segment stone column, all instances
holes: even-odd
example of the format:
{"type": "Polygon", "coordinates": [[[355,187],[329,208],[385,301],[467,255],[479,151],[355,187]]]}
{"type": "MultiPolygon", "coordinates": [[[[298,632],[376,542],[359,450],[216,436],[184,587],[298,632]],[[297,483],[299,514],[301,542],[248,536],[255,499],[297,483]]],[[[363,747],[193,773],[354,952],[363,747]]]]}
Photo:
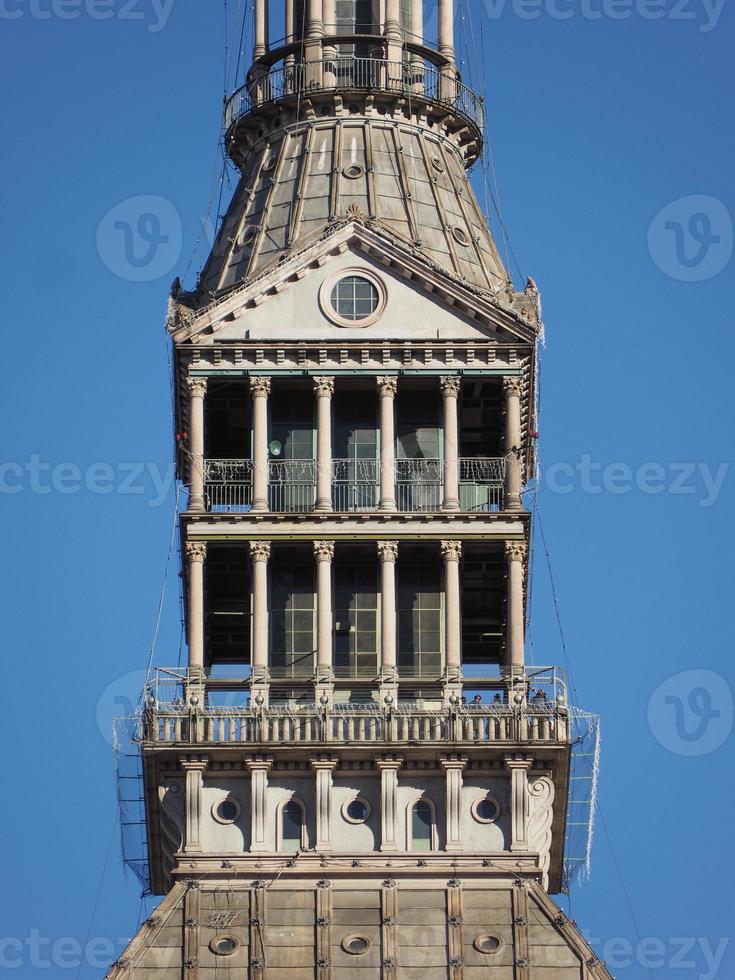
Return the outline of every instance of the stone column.
{"type": "Polygon", "coordinates": [[[254,60],[264,55],[267,50],[268,41],[267,20],[268,16],[267,5],[267,0],[255,0],[254,19],[254,35],[253,58],[254,60]]]}
{"type": "Polygon", "coordinates": [[[522,383],[520,377],[505,376],[503,381],[505,398],[505,441],[506,463],[506,492],[505,509],[514,511],[523,510],[521,499],[522,484],[521,445],[522,441],[521,428],[521,400],[522,383]]]}
{"type": "MultiPolygon", "coordinates": [[[[322,7],[322,0],[305,0],[307,7],[307,17],[304,56],[304,61],[320,63],[322,58],[321,41],[324,32],[322,18],[323,14],[322,7]]],[[[321,79],[318,67],[314,66],[312,70],[316,70],[319,77],[309,77],[307,84],[313,81],[316,84],[321,84],[321,79]]]]}
{"type": "Polygon", "coordinates": [[[439,0],[439,9],[438,42],[439,52],[453,64],[455,59],[454,48],[454,30],[453,26],[454,14],[454,4],[453,0],[439,0]]]}
{"type": "Polygon", "coordinates": [[[320,756],[311,759],[311,767],[315,771],[316,785],[316,836],[315,851],[328,851],[332,849],[331,828],[332,794],[333,772],[338,762],[334,757],[320,756]]]}
{"type": "Polygon", "coordinates": [[[271,757],[255,756],[245,760],[250,773],[251,785],[251,843],[250,850],[254,852],[261,852],[269,850],[266,839],[266,800],[268,780],[268,775],[273,761],[271,757]]]}
{"type": "Polygon", "coordinates": [[[377,549],[381,567],[380,572],[381,598],[381,625],[380,629],[381,645],[381,696],[388,693],[394,693],[398,680],[396,665],[396,601],[396,563],[398,551],[398,543],[394,541],[378,541],[377,549]]]}
{"type": "Polygon", "coordinates": [[[271,389],[271,381],[269,377],[254,376],[250,378],[250,388],[252,399],[253,458],[252,463],[252,511],[263,512],[269,510],[268,495],[268,474],[269,464],[268,441],[268,399],[271,389]]]}
{"type": "Polygon", "coordinates": [[[461,615],[459,566],[462,552],[462,542],[455,540],[446,540],[441,542],[441,550],[444,562],[445,606],[444,616],[445,620],[445,699],[461,694],[461,615]]]}
{"type": "Polygon", "coordinates": [[[397,71],[397,67],[402,61],[402,34],[400,20],[400,7],[399,0],[385,0],[385,34],[387,45],[387,60],[391,63],[390,78],[397,71]]]}
{"type": "Polygon", "coordinates": [[[446,851],[462,851],[461,823],[462,801],[463,771],[468,761],[466,756],[453,755],[441,757],[441,764],[446,776],[446,851]]]}
{"type": "Polygon", "coordinates": [[[528,823],[529,811],[528,772],[532,763],[531,758],[519,754],[505,757],[505,765],[510,774],[511,785],[510,792],[511,822],[511,844],[510,851],[515,852],[528,850],[528,823]]]}
{"type": "Polygon", "coordinates": [[[331,401],[334,390],[334,377],[314,377],[314,391],[316,396],[317,434],[316,496],[315,511],[332,512],[332,434],[331,401]]]}
{"type": "Polygon", "coordinates": [[[189,394],[190,417],[189,422],[189,454],[188,465],[189,487],[189,511],[205,511],[204,490],[204,400],[207,388],[207,378],[188,378],[187,383],[189,394]]]}
{"type": "Polygon", "coordinates": [[[394,405],[397,388],[397,378],[393,376],[385,376],[376,378],[380,399],[380,497],[379,510],[384,511],[396,511],[395,486],[395,416],[394,405]]]}
{"type": "Polygon", "coordinates": [[[334,541],[313,541],[313,548],[317,566],[317,656],[315,697],[317,702],[327,706],[331,705],[333,694],[333,636],[334,632],[332,590],[332,563],[334,556],[334,541]],[[322,701],[325,695],[328,701],[322,701]]]}
{"type": "Polygon", "coordinates": [[[460,507],[459,500],[459,435],[458,402],[461,380],[459,376],[449,376],[439,378],[443,401],[444,492],[443,499],[443,510],[458,511],[460,507]]]}
{"type": "Polygon", "coordinates": [[[524,566],[528,552],[528,547],[525,541],[505,541],[507,568],[506,651],[505,664],[514,673],[524,668],[524,566]]]}
{"type": "Polygon", "coordinates": [[[376,760],[376,765],[381,775],[381,851],[394,851],[398,849],[398,821],[397,776],[403,760],[397,757],[388,756],[376,760]]]}
{"type": "Polygon", "coordinates": [[[182,757],[179,762],[185,774],[185,829],[184,852],[189,853],[201,852],[201,824],[202,802],[203,774],[206,769],[208,761],[206,757],[198,758],[182,757]]]}
{"type": "MultiPolygon", "coordinates": [[[[325,68],[324,81],[325,87],[333,87],[336,83],[336,77],[335,68],[333,61],[337,54],[337,50],[333,43],[323,48],[323,55],[325,62],[325,68]]],[[[333,35],[337,33],[336,24],[336,0],[323,0],[323,29],[325,35],[333,35]]]]}
{"type": "Polygon", "coordinates": [[[203,679],[204,661],[204,563],[208,545],[203,541],[187,541],[185,545],[185,553],[187,564],[188,590],[188,623],[189,675],[190,681],[197,683],[203,679]]]}
{"type": "Polygon", "coordinates": [[[251,584],[252,604],[251,627],[252,668],[251,683],[251,693],[254,698],[257,690],[267,701],[267,687],[269,676],[268,661],[268,563],[271,552],[271,543],[266,541],[251,541],[249,545],[251,561],[251,584]]]}

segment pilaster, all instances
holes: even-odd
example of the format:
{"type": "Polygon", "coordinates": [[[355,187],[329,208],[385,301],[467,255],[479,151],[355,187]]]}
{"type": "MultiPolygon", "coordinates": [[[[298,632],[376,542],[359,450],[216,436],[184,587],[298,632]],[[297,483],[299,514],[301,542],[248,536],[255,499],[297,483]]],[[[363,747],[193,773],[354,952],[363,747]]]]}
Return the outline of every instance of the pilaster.
{"type": "Polygon", "coordinates": [[[336,757],[320,755],[311,758],[311,766],[315,773],[316,787],[316,839],[315,850],[320,851],[332,851],[331,829],[332,789],[333,773],[337,765],[336,757]]]}
{"type": "Polygon", "coordinates": [[[201,827],[203,774],[207,767],[208,761],[206,757],[183,756],[179,761],[181,768],[185,775],[185,831],[184,852],[189,853],[201,853],[201,827]]]}
{"type": "Polygon", "coordinates": [[[262,852],[268,850],[266,839],[266,807],[268,775],[273,763],[273,757],[256,755],[246,759],[245,764],[250,773],[251,787],[251,842],[250,851],[255,852],[262,852]]]}
{"type": "Polygon", "coordinates": [[[528,773],[532,763],[532,757],[521,754],[505,755],[505,766],[510,774],[511,836],[511,844],[510,851],[515,852],[523,852],[529,850],[528,835],[528,820],[530,810],[528,784],[528,773]]]}
{"type": "Polygon", "coordinates": [[[381,776],[381,851],[394,851],[398,849],[398,809],[397,792],[398,772],[403,763],[403,758],[395,756],[386,756],[376,759],[375,765],[381,776]]]}

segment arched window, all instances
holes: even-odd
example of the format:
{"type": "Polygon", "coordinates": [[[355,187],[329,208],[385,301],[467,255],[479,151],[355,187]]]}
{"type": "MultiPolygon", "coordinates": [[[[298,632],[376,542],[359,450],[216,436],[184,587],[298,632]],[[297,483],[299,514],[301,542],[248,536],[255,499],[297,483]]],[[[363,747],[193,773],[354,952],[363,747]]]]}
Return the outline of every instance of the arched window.
{"type": "Polygon", "coordinates": [[[410,849],[416,851],[430,851],[436,849],[436,839],[435,816],[433,804],[429,800],[420,799],[411,806],[409,818],[410,849]]]}
{"type": "Polygon", "coordinates": [[[298,800],[292,799],[283,804],[280,815],[279,828],[279,850],[294,851],[298,850],[304,846],[304,813],[303,806],[298,800]]]}

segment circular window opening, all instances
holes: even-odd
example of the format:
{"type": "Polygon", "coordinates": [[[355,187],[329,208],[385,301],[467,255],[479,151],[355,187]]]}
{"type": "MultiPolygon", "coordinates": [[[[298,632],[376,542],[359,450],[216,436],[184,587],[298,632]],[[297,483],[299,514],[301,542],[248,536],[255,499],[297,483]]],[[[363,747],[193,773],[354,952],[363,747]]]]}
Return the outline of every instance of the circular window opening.
{"type": "Polygon", "coordinates": [[[275,166],[277,158],[276,153],[270,155],[263,165],[263,170],[268,171],[272,170],[275,166]]]}
{"type": "Polygon", "coordinates": [[[255,239],[257,232],[257,226],[253,225],[247,225],[242,231],[240,235],[239,242],[240,246],[243,247],[250,245],[255,239]]]}
{"type": "Polygon", "coordinates": [[[501,943],[500,939],[494,936],[488,934],[484,934],[476,937],[473,943],[474,948],[480,953],[489,954],[495,953],[500,949],[501,943]]]}
{"type": "Polygon", "coordinates": [[[432,167],[438,172],[444,172],[444,165],[442,161],[438,156],[433,156],[431,160],[432,167]]]}
{"type": "Polygon", "coordinates": [[[341,944],[343,950],[349,954],[354,955],[363,955],[369,950],[371,943],[367,937],[356,935],[352,935],[344,938],[341,944]]]}
{"type": "Polygon", "coordinates": [[[472,807],[472,813],[476,820],[483,823],[490,823],[495,821],[498,817],[500,813],[500,807],[498,803],[494,798],[487,796],[476,801],[472,807]]]}
{"type": "Polygon", "coordinates": [[[359,178],[364,174],[364,168],[357,164],[353,164],[344,167],[342,172],[345,177],[352,180],[359,178]]]}
{"type": "Polygon", "coordinates": [[[217,936],[210,942],[210,948],[213,953],[219,956],[232,956],[237,950],[239,946],[239,942],[234,936],[217,936]]]}
{"type": "Polygon", "coordinates": [[[240,815],[241,811],[239,803],[235,800],[231,798],[227,798],[215,804],[212,811],[214,817],[219,823],[226,824],[234,823],[240,815]]]}
{"type": "Polygon", "coordinates": [[[330,297],[331,306],[341,319],[349,321],[358,321],[368,318],[376,311],[379,301],[379,295],[376,286],[369,280],[361,276],[351,275],[338,281],[332,289],[330,297]]]}
{"type": "Polygon", "coordinates": [[[460,245],[466,246],[470,244],[470,238],[466,231],[459,227],[454,227],[452,230],[453,237],[460,245]]]}
{"type": "Polygon", "coordinates": [[[371,811],[369,803],[363,797],[357,797],[348,801],[343,804],[342,811],[343,817],[349,822],[357,824],[365,822],[369,816],[371,811]]]}

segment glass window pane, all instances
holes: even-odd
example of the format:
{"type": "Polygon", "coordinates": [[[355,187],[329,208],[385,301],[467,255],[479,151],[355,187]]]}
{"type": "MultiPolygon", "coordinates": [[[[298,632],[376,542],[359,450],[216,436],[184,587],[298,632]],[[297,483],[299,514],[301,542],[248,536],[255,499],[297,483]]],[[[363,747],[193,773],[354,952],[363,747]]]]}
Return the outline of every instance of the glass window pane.
{"type": "Polygon", "coordinates": [[[432,815],[431,808],[428,803],[419,801],[414,805],[412,813],[412,850],[431,850],[432,815]]]}
{"type": "Polygon", "coordinates": [[[299,804],[292,802],[285,804],[282,810],[282,840],[284,849],[288,849],[292,848],[297,849],[301,846],[302,840],[302,812],[299,804]]]}

